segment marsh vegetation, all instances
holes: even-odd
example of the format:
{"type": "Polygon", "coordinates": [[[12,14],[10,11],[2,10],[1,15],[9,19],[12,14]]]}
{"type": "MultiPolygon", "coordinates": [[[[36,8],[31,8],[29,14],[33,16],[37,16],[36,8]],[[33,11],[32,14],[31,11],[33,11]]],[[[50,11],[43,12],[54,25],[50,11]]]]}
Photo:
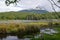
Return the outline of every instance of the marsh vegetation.
{"type": "Polygon", "coordinates": [[[47,38],[49,38],[49,40],[53,40],[53,39],[55,40],[58,39],[60,34],[59,33],[60,33],[60,23],[58,22],[58,23],[56,23],[54,22],[54,23],[49,23],[48,21],[47,23],[43,22],[41,24],[40,22],[33,23],[32,21],[31,23],[17,23],[17,24],[16,23],[9,23],[9,24],[8,23],[2,23],[2,24],[0,24],[0,34],[4,34],[3,36],[0,35],[0,37],[2,37],[2,40],[4,37],[9,37],[9,34],[10,36],[14,36],[20,39],[22,38],[23,39],[24,38],[25,39],[25,38],[29,38],[28,40],[42,40],[40,39],[40,36],[38,38],[34,38],[35,35],[40,34],[40,29],[51,28],[51,25],[50,24],[54,25],[52,26],[53,29],[57,30],[57,31],[59,31],[59,33],[55,34],[53,36],[48,34],[44,34],[44,39],[47,40],[47,38]],[[4,36],[4,35],[6,35],[4,36]],[[51,37],[53,37],[51,38],[51,37]],[[56,37],[56,38],[55,38],[56,37]]]}
{"type": "Polygon", "coordinates": [[[48,39],[48,40],[57,40],[57,39],[60,40],[59,36],[60,37],[60,34],[59,33],[60,33],[60,21],[59,20],[60,19],[60,12],[58,12],[58,14],[52,12],[52,13],[43,13],[43,14],[36,14],[36,13],[24,13],[24,12],[3,12],[3,13],[0,13],[0,33],[1,35],[0,35],[0,38],[1,40],[5,40],[5,39],[8,40],[7,38],[10,38],[9,40],[12,40],[11,37],[15,38],[13,40],[15,40],[16,37],[16,40],[24,39],[24,40],[41,40],[44,39],[44,40],[47,40],[48,39]],[[41,33],[40,33],[41,31],[40,31],[41,29],[50,28],[51,29],[57,30],[59,32],[55,34],[55,33],[53,35],[51,35],[44,33],[42,38],[40,36],[36,37],[36,35],[41,35],[41,33]],[[13,20],[9,22],[9,20],[13,20]],[[54,19],[57,19],[57,20],[54,20],[54,19]],[[28,20],[30,20],[29,22],[28,20]],[[51,20],[51,19],[53,19],[51,20]],[[26,20],[24,21],[24,20],[26,20]],[[4,38],[6,38],[4,39],[4,38]],[[44,19],[44,20],[43,19],[44,19]],[[22,20],[22,21],[21,20],[22,20]],[[27,21],[26,21],[27,20],[27,21]],[[33,20],[34,20],[34,21],[33,20]],[[53,20],[53,21],[52,20],[53,20]],[[52,38],[51,38],[52,37],[52,38]],[[48,38],[49,38],[49,39],[48,38]]]}

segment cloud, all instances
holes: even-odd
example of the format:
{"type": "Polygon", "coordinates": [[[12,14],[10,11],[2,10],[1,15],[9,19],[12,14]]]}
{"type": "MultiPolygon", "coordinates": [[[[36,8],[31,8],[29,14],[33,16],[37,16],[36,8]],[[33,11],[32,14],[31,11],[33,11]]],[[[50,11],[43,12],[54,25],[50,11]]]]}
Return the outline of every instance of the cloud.
{"type": "Polygon", "coordinates": [[[13,6],[12,3],[10,6],[6,6],[5,2],[4,1],[0,1],[0,12],[4,12],[13,11],[24,10],[22,8],[13,6]]]}
{"type": "MultiPolygon", "coordinates": [[[[15,6],[11,4],[10,6],[6,6],[4,2],[6,0],[0,0],[0,12],[3,11],[1,12],[10,11],[16,11],[26,9],[35,8],[37,6],[41,6],[39,7],[43,8],[48,11],[53,11],[50,3],[48,0],[22,0],[17,4],[19,5],[15,6]]],[[[56,11],[60,11],[60,9],[54,5],[54,7],[56,11]]],[[[60,4],[56,2],[58,0],[54,0],[59,6],[60,4]]]]}
{"type": "MultiPolygon", "coordinates": [[[[47,0],[21,0],[20,5],[19,3],[20,7],[31,8],[35,8],[37,6],[43,7],[44,9],[51,12],[52,11],[54,11],[51,6],[51,3],[47,0]]],[[[54,7],[56,11],[60,11],[60,9],[54,5],[54,7]]],[[[57,0],[53,0],[56,2],[56,4],[60,5],[59,3],[57,3],[57,0]]]]}

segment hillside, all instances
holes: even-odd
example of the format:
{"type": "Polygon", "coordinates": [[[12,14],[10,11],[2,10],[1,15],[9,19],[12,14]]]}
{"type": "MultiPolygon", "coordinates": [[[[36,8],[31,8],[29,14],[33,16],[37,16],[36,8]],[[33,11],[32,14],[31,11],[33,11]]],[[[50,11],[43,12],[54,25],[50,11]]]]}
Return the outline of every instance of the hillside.
{"type": "Polygon", "coordinates": [[[57,14],[53,12],[51,13],[47,12],[49,13],[40,14],[39,12],[39,14],[31,12],[2,12],[4,13],[0,13],[0,20],[34,20],[47,19],[60,19],[60,12],[57,13],[57,14]]]}

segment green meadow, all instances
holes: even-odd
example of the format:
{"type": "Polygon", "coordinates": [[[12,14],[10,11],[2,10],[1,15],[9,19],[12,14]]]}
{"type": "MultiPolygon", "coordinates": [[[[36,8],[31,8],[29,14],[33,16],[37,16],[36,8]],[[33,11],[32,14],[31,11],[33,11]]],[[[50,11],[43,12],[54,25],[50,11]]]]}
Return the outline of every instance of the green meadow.
{"type": "MultiPolygon", "coordinates": [[[[9,23],[0,23],[0,34],[13,34],[20,35],[22,37],[27,37],[27,35],[31,36],[32,37],[31,40],[43,40],[39,37],[40,38],[34,38],[30,35],[40,34],[40,29],[43,28],[52,28],[58,31],[59,33],[55,34],[52,36],[53,35],[44,34],[43,39],[46,40],[60,40],[60,26],[60,22],[54,22],[50,21],[52,22],[37,22],[23,23],[24,22],[18,23],[13,23],[15,22],[9,23]]],[[[39,13],[35,13],[29,12],[31,13],[25,12],[1,12],[0,15],[0,21],[5,20],[3,21],[7,20],[5,21],[10,20],[39,20],[44,19],[42,20],[47,19],[60,19],[60,12],[56,13],[53,12],[49,13],[51,12],[45,13],[42,14],[42,13],[37,14],[39,13]]]]}
{"type": "Polygon", "coordinates": [[[0,15],[0,20],[34,20],[47,19],[60,19],[60,12],[55,13],[53,12],[44,13],[40,13],[28,12],[1,12],[0,15]]]}

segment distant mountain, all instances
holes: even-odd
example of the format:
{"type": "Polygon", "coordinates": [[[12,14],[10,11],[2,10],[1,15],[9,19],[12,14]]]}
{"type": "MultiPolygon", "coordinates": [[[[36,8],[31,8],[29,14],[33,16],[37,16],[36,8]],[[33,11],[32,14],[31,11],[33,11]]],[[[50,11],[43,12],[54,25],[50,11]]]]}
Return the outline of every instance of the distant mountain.
{"type": "Polygon", "coordinates": [[[33,9],[29,10],[22,10],[18,12],[29,12],[40,13],[47,13],[49,11],[43,10],[36,10],[33,9]]]}
{"type": "Polygon", "coordinates": [[[44,13],[48,12],[48,11],[39,6],[37,6],[37,7],[29,9],[21,10],[18,12],[28,12],[39,13],[44,13]]]}

